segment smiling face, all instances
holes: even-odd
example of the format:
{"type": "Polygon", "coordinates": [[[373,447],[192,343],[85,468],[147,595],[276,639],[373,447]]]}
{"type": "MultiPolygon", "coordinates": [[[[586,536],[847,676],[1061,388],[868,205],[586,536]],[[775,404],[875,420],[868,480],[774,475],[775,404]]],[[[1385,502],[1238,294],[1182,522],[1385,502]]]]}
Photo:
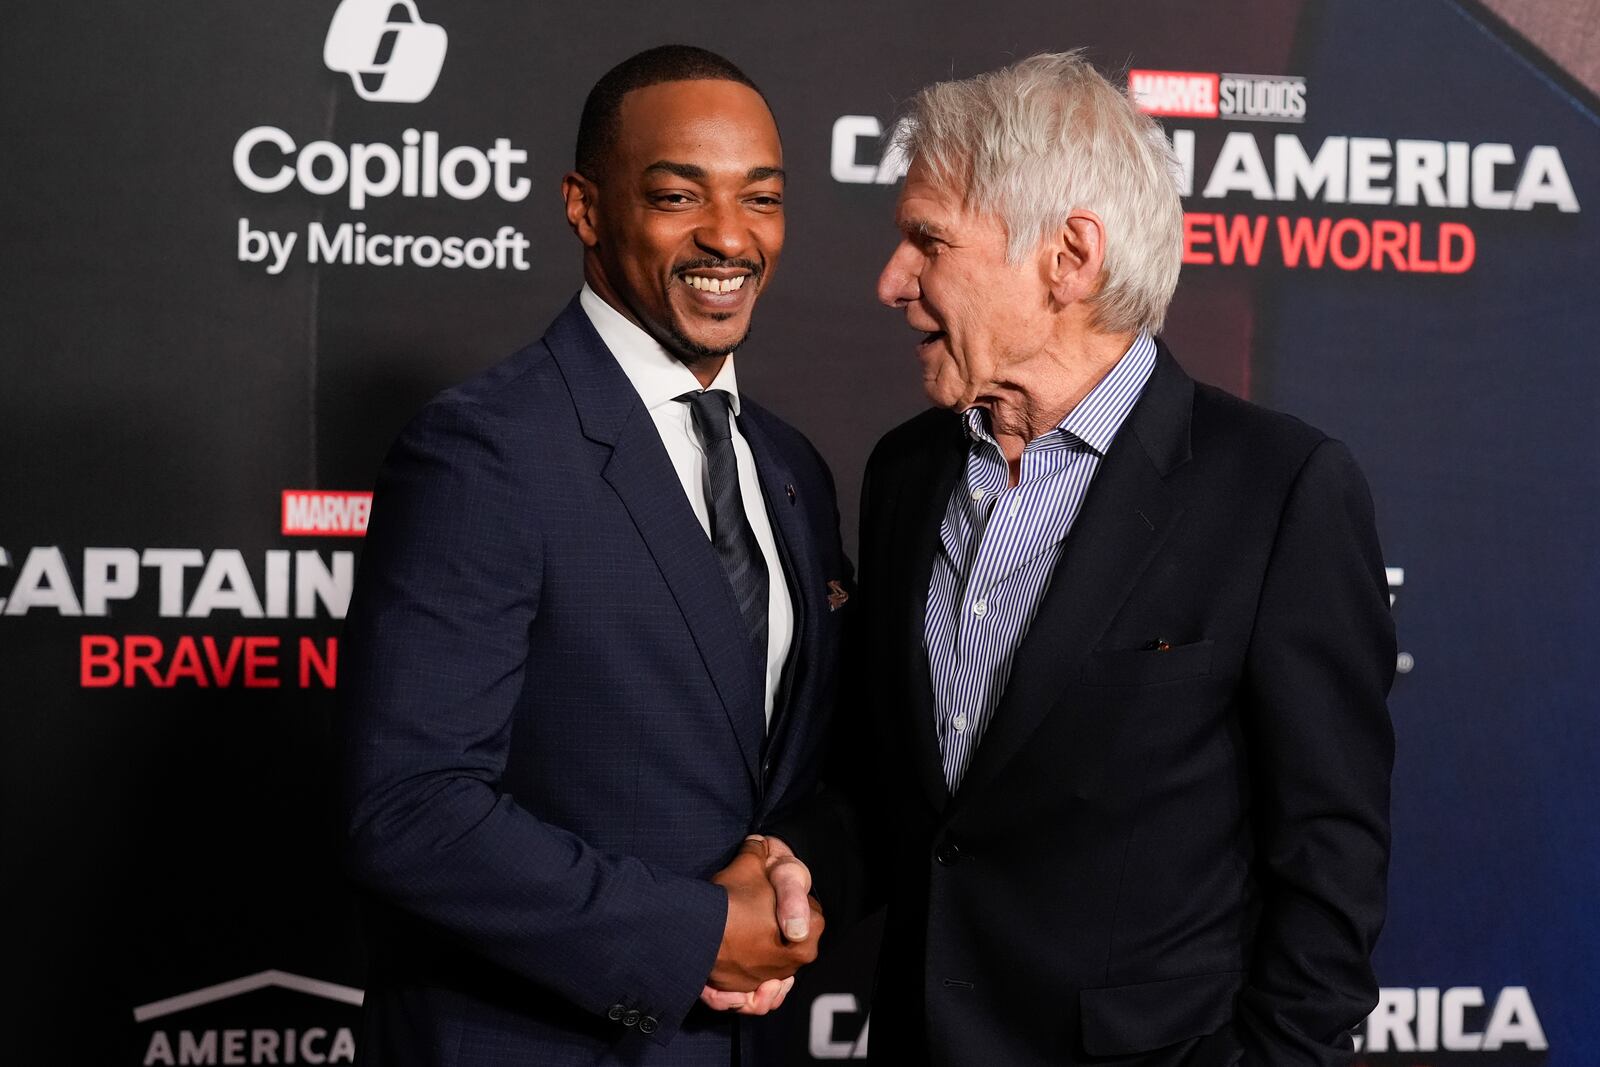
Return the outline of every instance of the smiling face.
{"type": "Polygon", "coordinates": [[[926,392],[934,404],[958,410],[978,404],[990,406],[1017,391],[1011,372],[1039,356],[1053,337],[1049,315],[1051,295],[1047,274],[1038,257],[1028,256],[1018,265],[1006,261],[1007,234],[999,219],[974,214],[957,194],[936,183],[920,161],[914,161],[907,175],[895,216],[902,237],[879,277],[878,297],[886,305],[904,310],[908,325],[923,335],[917,347],[926,392]]]}
{"type": "Polygon", "coordinates": [[[753,307],[775,268],[784,240],[782,153],[775,123],[761,95],[746,86],[725,80],[672,81],[629,91],[620,103],[618,137],[601,174],[569,174],[564,183],[568,218],[585,244],[585,278],[595,292],[690,366],[729,354],[741,344],[749,331],[753,307]]]}

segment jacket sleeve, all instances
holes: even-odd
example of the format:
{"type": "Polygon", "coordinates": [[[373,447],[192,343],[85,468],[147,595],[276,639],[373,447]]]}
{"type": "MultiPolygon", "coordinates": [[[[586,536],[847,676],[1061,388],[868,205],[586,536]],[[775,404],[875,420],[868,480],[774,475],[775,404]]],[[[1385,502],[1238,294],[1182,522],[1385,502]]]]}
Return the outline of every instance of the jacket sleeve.
{"type": "Polygon", "coordinates": [[[1326,439],[1311,452],[1288,495],[1269,561],[1245,665],[1247,693],[1245,728],[1251,759],[1258,870],[1264,902],[1246,987],[1239,1001],[1235,1024],[1249,1064],[1265,1067],[1347,1064],[1351,1054],[1349,1031],[1373,1009],[1378,989],[1370,958],[1385,915],[1393,732],[1385,701],[1394,673],[1396,645],[1369,489],[1345,446],[1326,439]]]}
{"type": "Polygon", "coordinates": [[[602,1018],[636,1011],[641,1031],[663,1044],[677,1031],[713,966],[725,924],[728,897],[722,887],[652,867],[636,858],[605,853],[523,809],[501,787],[515,709],[524,686],[530,627],[538,610],[542,568],[537,495],[477,407],[457,397],[434,402],[401,436],[382,470],[346,634],[343,673],[343,816],[349,869],[363,887],[448,934],[466,949],[545,987],[602,1018]]]}

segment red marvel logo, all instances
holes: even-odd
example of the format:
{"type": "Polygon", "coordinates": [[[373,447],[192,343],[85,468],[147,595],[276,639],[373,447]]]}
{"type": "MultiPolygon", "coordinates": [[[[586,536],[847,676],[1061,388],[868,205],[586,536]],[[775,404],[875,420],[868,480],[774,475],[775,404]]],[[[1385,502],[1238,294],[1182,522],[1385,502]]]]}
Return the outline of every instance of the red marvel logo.
{"type": "Polygon", "coordinates": [[[372,496],[371,492],[342,492],[295,490],[283,490],[282,495],[282,521],[281,532],[285,535],[312,536],[365,536],[371,509],[372,496]]]}
{"type": "Polygon", "coordinates": [[[1219,74],[1208,73],[1147,70],[1130,70],[1129,75],[1129,91],[1136,105],[1142,111],[1151,115],[1194,118],[1217,118],[1219,74]]]}

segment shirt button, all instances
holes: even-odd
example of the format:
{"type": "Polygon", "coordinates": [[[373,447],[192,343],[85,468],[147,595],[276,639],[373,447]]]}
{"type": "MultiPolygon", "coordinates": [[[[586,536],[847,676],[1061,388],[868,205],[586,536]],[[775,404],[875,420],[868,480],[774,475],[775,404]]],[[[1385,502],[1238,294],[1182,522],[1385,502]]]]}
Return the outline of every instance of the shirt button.
{"type": "Polygon", "coordinates": [[[976,502],[981,501],[985,494],[984,490],[980,488],[972,490],[971,494],[971,499],[976,502]]]}
{"type": "Polygon", "coordinates": [[[963,712],[955,715],[952,720],[952,726],[957,733],[965,731],[967,724],[967,715],[963,712]]]}
{"type": "Polygon", "coordinates": [[[972,612],[974,616],[981,619],[987,615],[988,607],[986,599],[979,599],[974,604],[972,608],[972,612]]]}

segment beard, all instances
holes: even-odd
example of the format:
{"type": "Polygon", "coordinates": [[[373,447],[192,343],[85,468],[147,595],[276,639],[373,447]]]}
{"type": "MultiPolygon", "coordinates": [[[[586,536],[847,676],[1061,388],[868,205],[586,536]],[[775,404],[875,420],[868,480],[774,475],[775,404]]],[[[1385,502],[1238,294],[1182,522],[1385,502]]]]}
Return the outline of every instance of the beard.
{"type": "Polygon", "coordinates": [[[668,337],[661,340],[665,348],[681,362],[690,367],[705,361],[730,355],[743,345],[752,332],[753,324],[736,340],[729,345],[711,346],[694,340],[683,333],[675,322],[670,320],[665,324],[668,337]]]}
{"type": "MultiPolygon", "coordinates": [[[[666,336],[657,338],[667,350],[687,366],[730,355],[745,343],[753,327],[753,322],[738,339],[729,344],[713,346],[697,341],[683,333],[677,322],[669,317],[663,325],[666,336]]],[[[679,278],[691,270],[707,268],[740,268],[750,272],[748,283],[758,287],[764,282],[765,264],[745,258],[717,259],[709,257],[678,265],[674,273],[679,278]]],[[[727,321],[731,314],[712,316],[715,321],[727,321]]],[[[670,297],[666,302],[670,307],[670,297]]]]}

